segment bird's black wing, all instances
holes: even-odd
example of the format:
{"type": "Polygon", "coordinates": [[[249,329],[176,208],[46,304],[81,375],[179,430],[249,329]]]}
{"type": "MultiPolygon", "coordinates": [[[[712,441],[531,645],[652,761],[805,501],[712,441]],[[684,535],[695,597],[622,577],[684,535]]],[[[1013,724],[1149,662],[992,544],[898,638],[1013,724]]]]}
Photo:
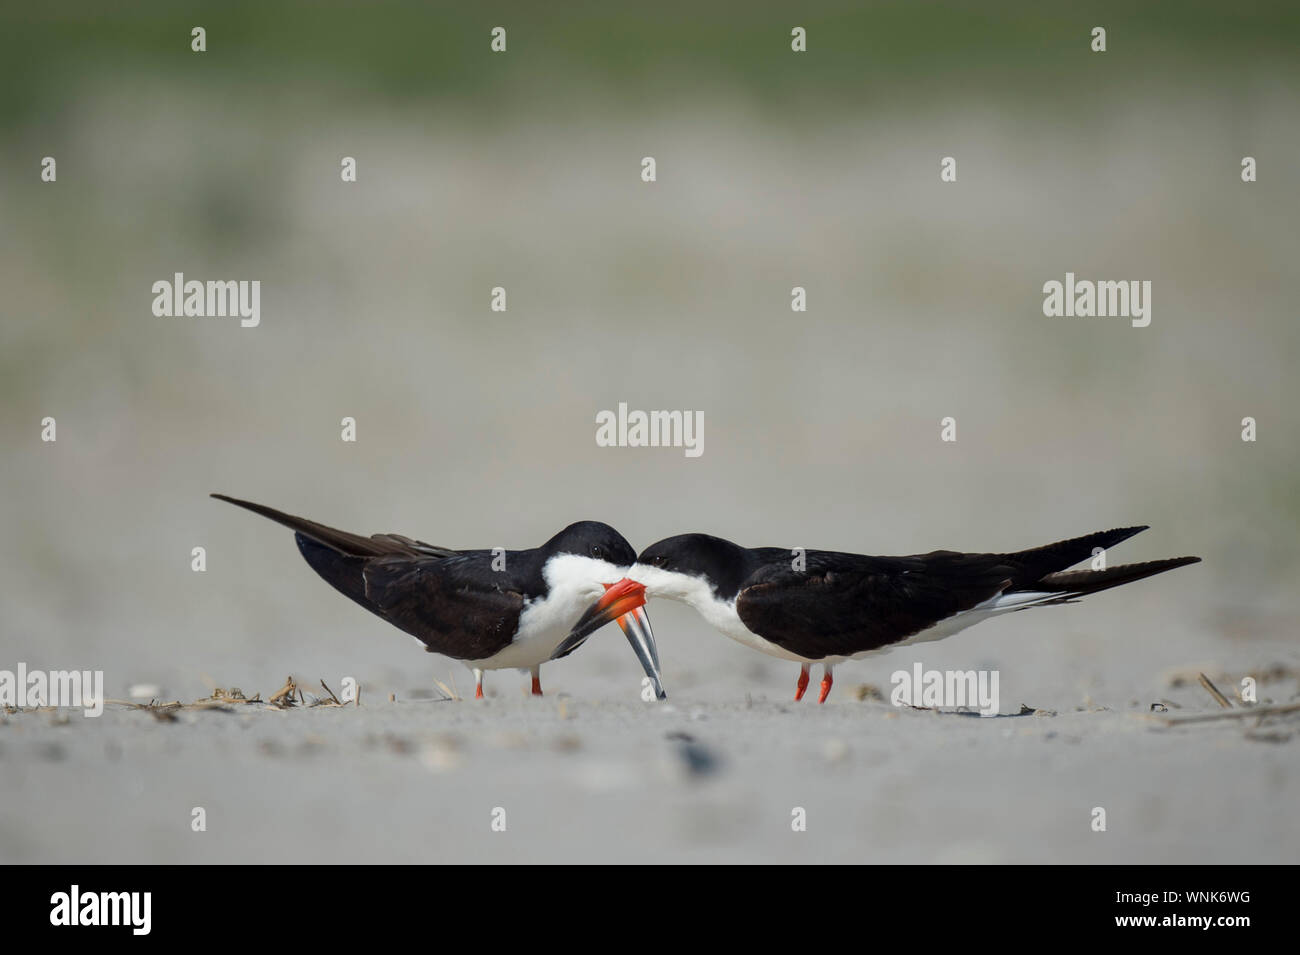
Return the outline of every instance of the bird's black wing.
{"type": "Polygon", "coordinates": [[[807,551],[805,568],[795,570],[791,560],[765,564],[744,582],[737,597],[736,610],[747,628],[770,642],[807,657],[845,656],[894,644],[997,595],[1009,586],[1014,572],[1002,555],[958,553],[944,550],[910,557],[875,557],[834,552],[807,551]]]}
{"type": "MultiPolygon", "coordinates": [[[[490,657],[512,641],[525,602],[518,578],[492,569],[492,551],[455,551],[396,534],[357,535],[244,500],[215,494],[211,496],[244,508],[293,529],[300,552],[311,567],[333,587],[357,603],[422,641],[428,650],[467,661],[490,657]]],[[[514,556],[509,566],[518,567],[520,552],[508,552],[514,556]]]]}
{"type": "Polygon", "coordinates": [[[423,642],[428,650],[462,660],[479,660],[492,656],[512,643],[525,603],[524,594],[508,574],[492,569],[490,552],[474,552],[447,558],[388,556],[367,560],[362,571],[365,599],[379,615],[423,642]]]}
{"type": "Polygon", "coordinates": [[[1147,529],[1141,525],[1098,532],[1028,550],[1004,554],[972,554],[947,551],[904,557],[876,557],[833,552],[808,551],[806,570],[795,570],[789,560],[770,560],[741,585],[736,610],[748,629],[773,643],[809,657],[842,656],[894,644],[1006,591],[1061,595],[1051,602],[1062,602],[1198,561],[1192,556],[1100,570],[1068,571],[1064,570],[1147,529]]]}
{"type": "Polygon", "coordinates": [[[419,556],[451,557],[461,552],[429,544],[398,534],[379,534],[364,536],[344,531],[307,519],[288,514],[266,506],[220,494],[212,493],[211,497],[239,506],[290,528],[298,534],[347,556],[358,557],[374,557],[392,554],[419,556]]]}

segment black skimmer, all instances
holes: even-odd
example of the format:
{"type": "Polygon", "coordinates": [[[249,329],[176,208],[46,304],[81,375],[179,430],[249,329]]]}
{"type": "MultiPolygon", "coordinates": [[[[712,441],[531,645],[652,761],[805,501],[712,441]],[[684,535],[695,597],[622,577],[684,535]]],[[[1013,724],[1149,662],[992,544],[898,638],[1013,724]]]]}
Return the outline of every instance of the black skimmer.
{"type": "Polygon", "coordinates": [[[540,547],[524,550],[451,550],[394,534],[356,535],[243,500],[212,493],[215,498],[243,507],[292,529],[304,559],[327,583],[360,605],[418,639],[427,650],[463,661],[474,671],[477,698],[482,698],[482,671],[509,667],[530,670],[533,695],[541,695],[539,665],[575,650],[579,640],[561,651],[556,649],[594,598],[606,591],[606,610],[628,609],[609,618],[618,620],[660,699],[665,698],[653,634],[645,611],[643,587],[625,579],[636,557],[633,548],[615,529],[603,523],[587,521],[571,524],[540,547]]]}
{"type": "MultiPolygon", "coordinates": [[[[1034,607],[1072,602],[1083,596],[1199,561],[1199,557],[1182,557],[1099,569],[1066,570],[1147,528],[1142,526],[1110,530],[1015,553],[991,554],[938,551],[916,556],[880,557],[837,552],[778,548],[745,548],[723,539],[702,534],[677,535],[646,548],[630,571],[627,580],[644,585],[642,600],[660,596],[689,604],[720,632],[756,650],[801,664],[795,700],[801,700],[808,684],[810,665],[819,661],[824,668],[819,702],[824,702],[831,688],[835,664],[896,646],[941,639],[990,617],[1034,607]]],[[[589,608],[559,651],[577,643],[618,614],[626,613],[631,600],[602,597],[589,608]]],[[[625,583],[608,591],[619,596],[633,593],[625,583]]]]}

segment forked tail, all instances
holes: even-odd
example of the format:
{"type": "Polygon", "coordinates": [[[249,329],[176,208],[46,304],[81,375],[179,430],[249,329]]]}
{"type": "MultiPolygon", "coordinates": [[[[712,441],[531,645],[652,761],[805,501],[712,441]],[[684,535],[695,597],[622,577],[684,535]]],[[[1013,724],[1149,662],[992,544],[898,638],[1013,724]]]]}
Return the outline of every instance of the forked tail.
{"type": "Polygon", "coordinates": [[[1099,570],[1089,569],[1069,570],[1065,569],[1093,557],[1095,550],[1104,550],[1144,530],[1146,525],[1104,531],[1026,551],[1005,555],[1005,559],[1016,571],[1009,586],[998,601],[999,606],[1020,604],[1024,606],[1060,603],[1142,579],[1179,567],[1199,562],[1201,557],[1188,556],[1121,565],[1099,570]]]}

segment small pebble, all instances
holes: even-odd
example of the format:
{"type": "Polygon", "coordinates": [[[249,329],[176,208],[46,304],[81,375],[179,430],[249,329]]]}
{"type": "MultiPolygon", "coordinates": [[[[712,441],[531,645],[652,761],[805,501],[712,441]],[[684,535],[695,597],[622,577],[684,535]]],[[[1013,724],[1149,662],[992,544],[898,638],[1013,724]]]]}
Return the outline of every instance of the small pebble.
{"type": "Polygon", "coordinates": [[[846,760],[850,754],[850,748],[846,741],[836,738],[826,740],[823,746],[823,754],[826,761],[833,764],[842,762],[846,760]]]}

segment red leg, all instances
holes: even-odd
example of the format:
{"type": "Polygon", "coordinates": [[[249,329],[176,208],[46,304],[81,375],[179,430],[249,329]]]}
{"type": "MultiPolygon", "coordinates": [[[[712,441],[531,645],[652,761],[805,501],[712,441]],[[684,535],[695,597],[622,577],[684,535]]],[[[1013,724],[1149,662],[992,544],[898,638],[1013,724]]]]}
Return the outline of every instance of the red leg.
{"type": "Polygon", "coordinates": [[[483,674],[482,670],[476,669],[474,671],[476,682],[475,699],[483,699],[484,697],[482,684],[483,674]]]}
{"type": "Polygon", "coordinates": [[[832,667],[829,665],[825,665],[823,679],[821,683],[820,693],[818,703],[824,703],[832,687],[833,683],[832,667]]]}
{"type": "Polygon", "coordinates": [[[810,677],[808,664],[803,664],[801,669],[797,684],[797,691],[794,700],[800,702],[808,686],[810,677]]]}
{"type": "Polygon", "coordinates": [[[532,671],[532,695],[537,696],[542,696],[543,693],[540,682],[540,677],[539,668],[532,671]]]}

